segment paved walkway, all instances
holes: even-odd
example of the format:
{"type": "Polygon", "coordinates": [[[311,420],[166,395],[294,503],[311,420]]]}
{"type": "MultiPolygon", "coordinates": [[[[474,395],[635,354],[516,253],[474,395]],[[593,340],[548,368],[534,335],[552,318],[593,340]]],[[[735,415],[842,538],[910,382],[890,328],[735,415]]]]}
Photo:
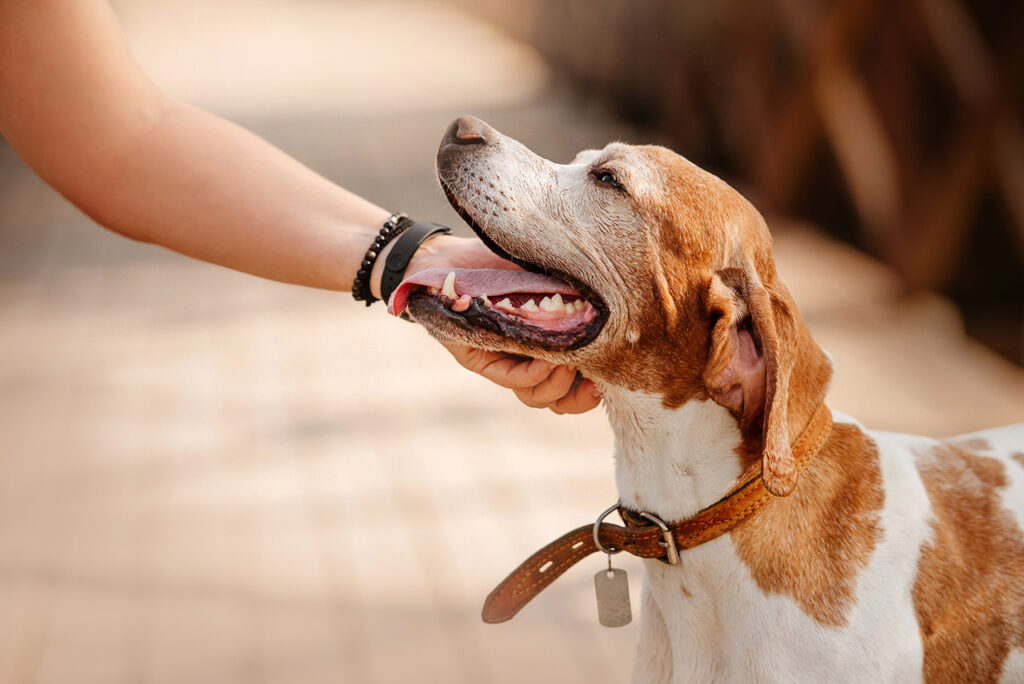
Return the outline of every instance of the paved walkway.
{"type": "MultiPolygon", "coordinates": [[[[0,683],[461,682],[621,682],[627,678],[636,626],[611,631],[597,626],[590,579],[601,560],[582,563],[509,624],[487,627],[477,617],[484,597],[495,582],[536,548],[614,501],[610,432],[601,413],[565,418],[524,408],[509,394],[461,370],[420,329],[358,306],[347,296],[280,285],[200,264],[107,234],[96,228],[26,171],[7,149],[0,149],[0,622],[0,683]]],[[[239,120],[334,180],[383,204],[457,224],[431,178],[432,153],[447,120],[471,110],[556,160],[633,131],[551,85],[543,65],[529,51],[460,16],[427,5],[269,0],[165,2],[134,0],[116,3],[134,45],[156,79],[195,102],[239,120]],[[385,45],[388,36],[416,57],[397,59],[385,45]]],[[[946,435],[1024,417],[1024,374],[963,338],[951,310],[938,299],[900,300],[886,270],[800,227],[785,227],[777,238],[780,267],[817,335],[839,363],[832,403],[877,426],[946,435]]],[[[635,561],[623,564],[639,579],[635,561]]]]}

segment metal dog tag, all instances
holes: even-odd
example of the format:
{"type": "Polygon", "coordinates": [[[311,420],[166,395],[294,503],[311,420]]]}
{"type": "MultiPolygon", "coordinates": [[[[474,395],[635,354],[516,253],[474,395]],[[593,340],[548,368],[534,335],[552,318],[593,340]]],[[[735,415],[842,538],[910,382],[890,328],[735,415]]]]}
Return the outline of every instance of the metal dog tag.
{"type": "Polygon", "coordinates": [[[631,622],[631,609],[627,574],[625,570],[611,567],[609,561],[609,568],[599,571],[594,577],[599,621],[601,625],[608,627],[621,627],[631,622]]]}

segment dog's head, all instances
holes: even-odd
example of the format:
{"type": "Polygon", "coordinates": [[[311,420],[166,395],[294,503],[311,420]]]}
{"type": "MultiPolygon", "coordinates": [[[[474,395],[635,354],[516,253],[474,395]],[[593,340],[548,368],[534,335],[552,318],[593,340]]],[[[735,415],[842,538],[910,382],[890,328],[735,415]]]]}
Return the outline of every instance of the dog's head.
{"type": "Polygon", "coordinates": [[[569,165],[551,163],[471,116],[456,120],[444,135],[436,160],[440,182],[453,206],[493,251],[525,268],[526,272],[466,272],[413,274],[391,300],[440,339],[572,364],[599,382],[660,395],[671,408],[692,400],[710,398],[729,409],[762,451],[765,483],[776,494],[787,494],[795,484],[797,474],[790,460],[790,441],[822,399],[831,372],[828,360],[811,338],[788,291],[777,278],[766,224],[755,208],[727,184],[664,147],[613,143],[600,150],[583,151],[569,165]]]}

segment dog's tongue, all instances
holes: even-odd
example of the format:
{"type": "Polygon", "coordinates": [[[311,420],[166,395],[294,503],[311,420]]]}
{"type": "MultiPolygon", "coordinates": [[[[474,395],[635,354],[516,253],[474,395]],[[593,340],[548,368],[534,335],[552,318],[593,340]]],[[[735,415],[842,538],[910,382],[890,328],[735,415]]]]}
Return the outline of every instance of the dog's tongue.
{"type": "Polygon", "coordinates": [[[568,284],[556,278],[531,272],[515,270],[481,269],[429,269],[408,276],[391,295],[388,306],[389,313],[398,316],[404,313],[410,293],[418,287],[432,287],[441,289],[448,274],[454,271],[455,275],[454,287],[457,295],[469,295],[473,297],[487,296],[493,300],[500,295],[523,293],[532,293],[573,295],[578,293],[568,284]]]}

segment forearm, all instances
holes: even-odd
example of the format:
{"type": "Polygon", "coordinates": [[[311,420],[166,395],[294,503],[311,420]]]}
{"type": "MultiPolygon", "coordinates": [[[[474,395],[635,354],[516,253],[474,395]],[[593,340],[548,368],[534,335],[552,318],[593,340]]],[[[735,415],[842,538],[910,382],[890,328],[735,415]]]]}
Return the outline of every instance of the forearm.
{"type": "Polygon", "coordinates": [[[389,212],[333,184],[246,130],[209,114],[178,103],[169,103],[152,125],[140,133],[101,171],[74,201],[101,224],[135,239],[156,243],[190,256],[275,280],[330,289],[349,289],[360,261],[389,212]]]}
{"type": "Polygon", "coordinates": [[[359,263],[388,212],[334,185],[243,128],[165,97],[144,75],[127,50],[108,4],[94,0],[0,0],[0,129],[14,148],[42,177],[103,226],[135,239],[156,243],[197,258],[269,278],[331,289],[349,288],[359,263]]]}

